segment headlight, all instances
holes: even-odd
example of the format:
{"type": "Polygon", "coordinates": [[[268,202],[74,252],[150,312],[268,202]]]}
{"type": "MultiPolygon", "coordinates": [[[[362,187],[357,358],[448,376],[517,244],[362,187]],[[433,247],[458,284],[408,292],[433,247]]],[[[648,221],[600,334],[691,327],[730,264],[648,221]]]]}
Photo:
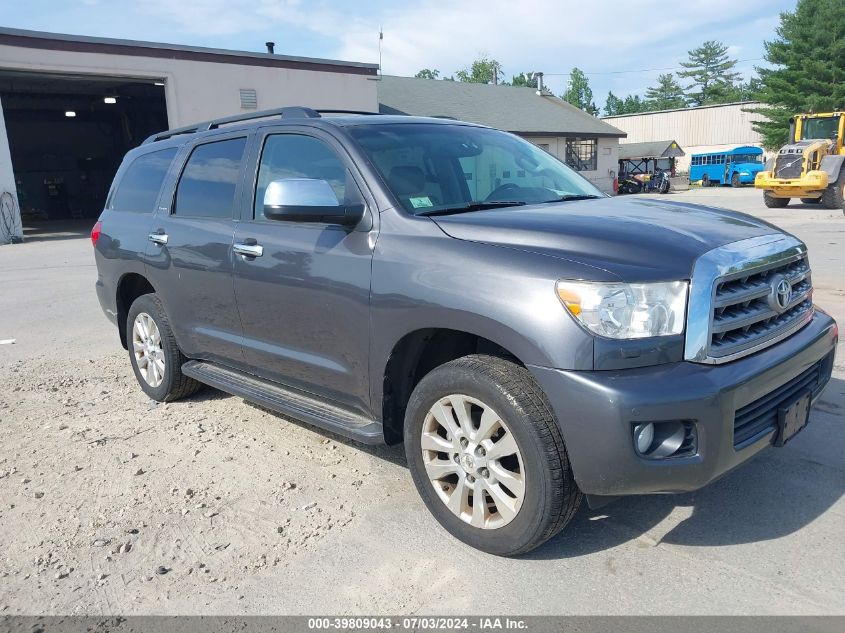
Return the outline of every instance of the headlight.
{"type": "Polygon", "coordinates": [[[601,336],[618,339],[630,339],[679,334],[684,330],[688,284],[686,281],[629,284],[623,283],[581,282],[560,280],[557,284],[558,295],[567,310],[583,325],[591,331],[601,336]]]}

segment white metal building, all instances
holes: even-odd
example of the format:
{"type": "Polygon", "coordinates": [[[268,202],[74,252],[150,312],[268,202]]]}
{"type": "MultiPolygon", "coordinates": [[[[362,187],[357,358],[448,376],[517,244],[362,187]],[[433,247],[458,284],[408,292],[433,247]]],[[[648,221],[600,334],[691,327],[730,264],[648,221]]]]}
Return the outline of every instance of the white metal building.
{"type": "Polygon", "coordinates": [[[75,36],[0,28],[0,193],[9,192],[16,197],[25,218],[55,219],[98,216],[114,173],[125,152],[156,131],[241,112],[292,105],[317,108],[377,111],[377,65],[371,64],[145,42],[75,36]]]}
{"type": "Polygon", "coordinates": [[[745,102],[616,116],[604,117],[605,121],[628,133],[622,143],[637,143],[673,139],[683,148],[687,155],[676,158],[676,170],[688,173],[691,154],[729,149],[742,145],[762,146],[761,137],[752,127],[752,122],[760,117],[746,110],[761,105],[755,102],[745,102]]]}

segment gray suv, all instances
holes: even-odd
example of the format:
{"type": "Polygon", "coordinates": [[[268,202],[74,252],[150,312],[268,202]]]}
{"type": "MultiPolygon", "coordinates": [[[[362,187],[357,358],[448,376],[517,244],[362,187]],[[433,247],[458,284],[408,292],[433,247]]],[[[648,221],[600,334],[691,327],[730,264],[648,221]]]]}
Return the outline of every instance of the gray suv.
{"type": "Polygon", "coordinates": [[[141,388],[155,401],[176,401],[208,385],[365,444],[404,444],[409,469],[423,502],[448,532],[476,548],[504,556],[525,553],[561,531],[585,497],[592,508],[620,495],[690,491],[703,486],[770,446],[782,446],[807,423],[810,408],[830,379],[838,330],[833,319],[813,304],[810,266],[805,244],[774,226],[744,214],[667,200],[609,198],[557,159],[516,136],[486,127],[448,120],[283,108],[169,131],[150,138],[124,158],[93,236],[98,270],[97,293],[106,315],[116,324],[141,388]]]}

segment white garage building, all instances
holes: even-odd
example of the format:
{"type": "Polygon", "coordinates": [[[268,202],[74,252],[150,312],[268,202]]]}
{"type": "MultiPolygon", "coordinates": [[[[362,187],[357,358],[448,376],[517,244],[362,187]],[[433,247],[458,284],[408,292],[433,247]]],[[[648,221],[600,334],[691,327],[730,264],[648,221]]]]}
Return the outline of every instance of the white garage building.
{"type": "Polygon", "coordinates": [[[66,35],[0,28],[0,191],[6,207],[13,198],[25,218],[60,219],[77,217],[94,218],[99,214],[112,177],[124,153],[153,132],[226,115],[290,105],[302,105],[315,108],[378,111],[377,65],[370,64],[168,44],[66,35]]]}

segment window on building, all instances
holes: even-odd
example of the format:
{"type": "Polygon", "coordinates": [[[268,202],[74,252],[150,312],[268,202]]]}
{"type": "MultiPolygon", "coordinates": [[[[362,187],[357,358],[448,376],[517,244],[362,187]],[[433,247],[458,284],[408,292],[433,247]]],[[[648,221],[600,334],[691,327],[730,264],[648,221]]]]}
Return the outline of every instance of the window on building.
{"type": "Polygon", "coordinates": [[[236,189],[243,154],[246,143],[246,138],[236,138],[199,145],[194,148],[181,176],[177,189],[174,211],[176,215],[218,218],[231,218],[233,209],[236,189]]]}
{"type": "Polygon", "coordinates": [[[566,144],[565,161],[568,166],[578,171],[593,171],[597,170],[597,139],[584,139],[566,138],[566,144]]]}
{"type": "Polygon", "coordinates": [[[177,152],[176,147],[141,155],[133,161],[120,181],[109,208],[118,211],[123,211],[147,213],[153,212],[162,185],[168,169],[177,152]]]}

